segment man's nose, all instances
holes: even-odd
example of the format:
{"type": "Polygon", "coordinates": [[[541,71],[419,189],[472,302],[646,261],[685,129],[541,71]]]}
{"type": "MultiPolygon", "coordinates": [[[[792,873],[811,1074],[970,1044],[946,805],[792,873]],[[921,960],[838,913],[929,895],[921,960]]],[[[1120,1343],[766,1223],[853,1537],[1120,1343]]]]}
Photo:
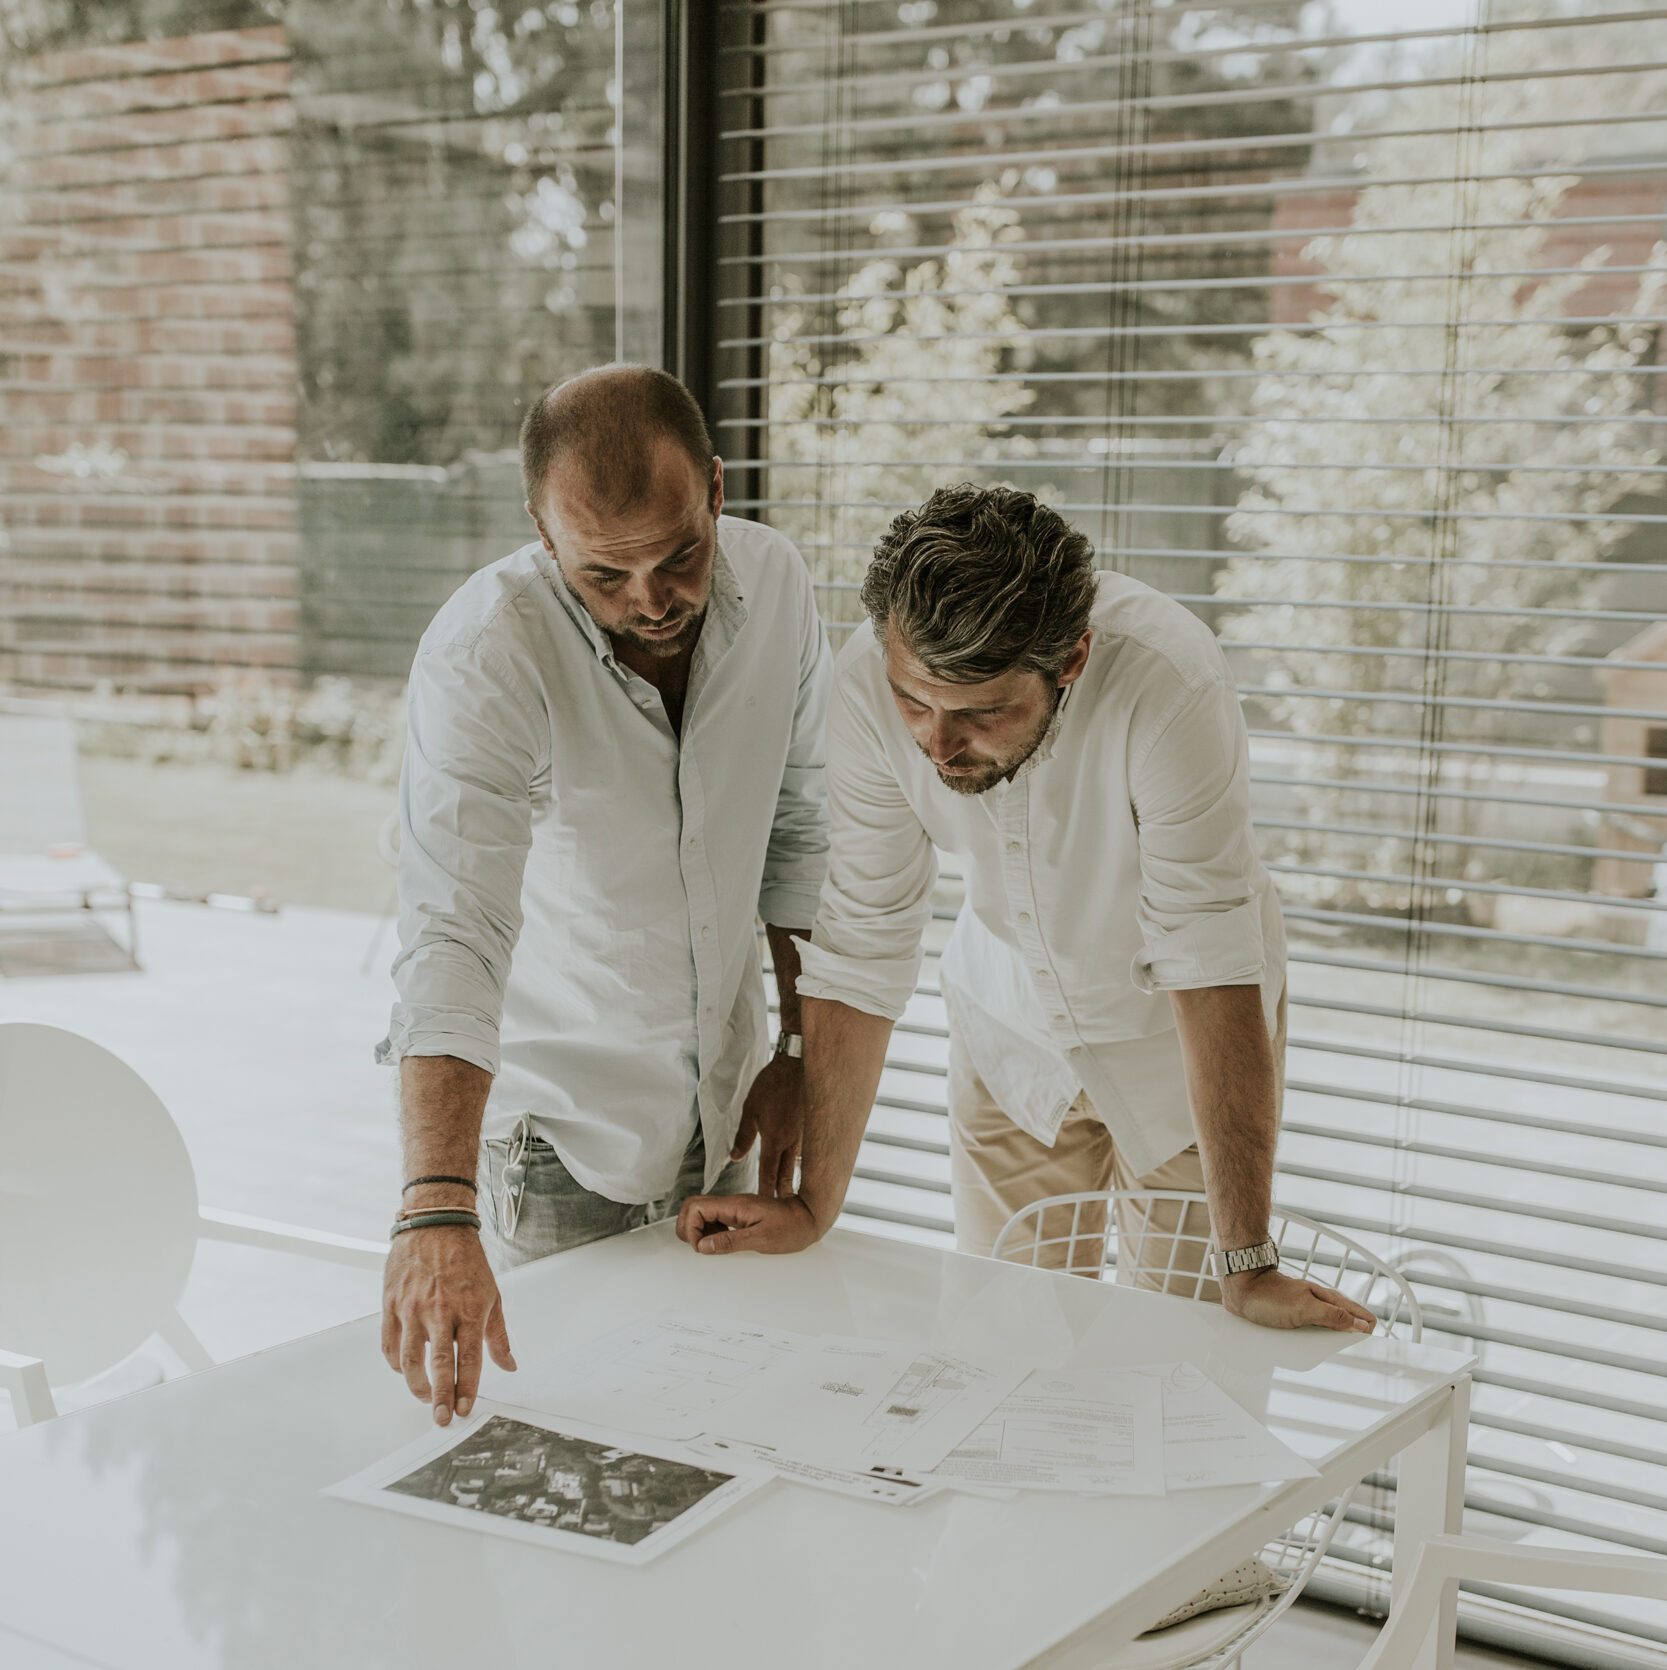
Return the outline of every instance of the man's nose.
{"type": "Polygon", "coordinates": [[[928,754],[935,763],[941,765],[956,757],[962,750],[964,739],[959,728],[941,717],[932,721],[928,742],[928,754]]]}
{"type": "Polygon", "coordinates": [[[672,593],[669,587],[652,579],[643,579],[637,590],[636,604],[639,613],[650,622],[659,622],[669,611],[672,604],[672,593]]]}

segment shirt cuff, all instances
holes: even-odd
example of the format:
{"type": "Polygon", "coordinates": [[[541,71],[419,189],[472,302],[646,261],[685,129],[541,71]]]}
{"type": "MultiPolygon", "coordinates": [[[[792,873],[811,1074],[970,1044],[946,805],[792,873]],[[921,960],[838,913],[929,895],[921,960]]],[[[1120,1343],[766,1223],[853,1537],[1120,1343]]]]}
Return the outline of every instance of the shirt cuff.
{"type": "Polygon", "coordinates": [[[761,888],[758,900],[759,915],[766,924],[789,929],[810,930],[814,923],[821,893],[821,878],[814,881],[781,880],[768,882],[761,888]]]}
{"type": "Polygon", "coordinates": [[[917,982],[922,953],[917,950],[909,957],[898,959],[871,959],[842,956],[808,941],[799,945],[801,968],[796,988],[799,995],[839,1002],[859,1011],[895,1022],[902,1016],[917,982]]]}
{"type": "Polygon", "coordinates": [[[1254,897],[1229,910],[1198,915],[1184,921],[1179,927],[1163,930],[1143,921],[1146,943],[1131,963],[1131,979],[1137,988],[1149,994],[1162,990],[1182,990],[1213,986],[1258,983],[1266,966],[1260,899],[1254,897]]]}
{"type": "Polygon", "coordinates": [[[403,1058],[448,1056],[463,1060],[496,1078],[500,1065],[498,1029],[478,1016],[462,1011],[414,1011],[403,1004],[394,1006],[388,1036],[376,1046],[375,1057],[379,1065],[397,1065],[403,1058]]]}

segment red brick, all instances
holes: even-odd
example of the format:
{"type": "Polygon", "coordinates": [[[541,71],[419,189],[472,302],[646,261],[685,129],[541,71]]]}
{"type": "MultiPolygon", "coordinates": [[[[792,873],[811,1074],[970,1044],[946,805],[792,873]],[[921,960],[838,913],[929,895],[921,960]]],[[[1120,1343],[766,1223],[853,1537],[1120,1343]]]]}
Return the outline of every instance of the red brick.
{"type": "Polygon", "coordinates": [[[288,56],[166,73],[128,73],[106,79],[80,81],[64,85],[25,87],[10,100],[13,119],[43,124],[65,120],[107,117],[129,112],[191,106],[267,97],[287,92],[290,82],[290,61],[288,56]]]}
{"type": "Polygon", "coordinates": [[[177,213],[91,219],[19,229],[0,240],[0,259],[8,264],[24,259],[54,261],[119,252],[201,250],[287,244],[291,234],[291,220],[287,200],[273,207],[195,215],[177,213]]]}
{"type": "Polygon", "coordinates": [[[18,159],[5,171],[9,191],[63,191],[83,187],[103,188],[128,183],[190,180],[199,176],[282,175],[287,173],[289,146],[287,135],[275,134],[166,146],[153,146],[107,153],[64,154],[18,159]]]}
{"type": "Polygon", "coordinates": [[[201,33],[163,40],[79,48],[39,55],[21,62],[14,73],[20,87],[39,87],[288,58],[290,53],[287,29],[280,25],[261,28],[201,33]]]}
{"type": "Polygon", "coordinates": [[[32,162],[141,147],[171,148],[191,144],[215,143],[290,131],[294,120],[293,106],[286,94],[279,93],[240,103],[213,104],[146,111],[99,119],[21,124],[13,130],[13,150],[19,166],[26,168],[32,162]]]}
{"type": "Polygon", "coordinates": [[[27,324],[49,319],[94,324],[104,321],[139,320],[150,322],[250,319],[279,322],[293,319],[293,290],[289,281],[257,285],[201,285],[175,291],[139,285],[88,290],[49,307],[36,296],[4,291],[4,274],[0,272],[0,320],[27,324]]]}
{"type": "Polygon", "coordinates": [[[86,185],[55,192],[13,193],[7,203],[8,224],[15,227],[46,227],[169,214],[218,214],[272,207],[286,208],[289,202],[289,180],[284,173],[240,174],[211,177],[127,181],[101,186],[86,185]]]}

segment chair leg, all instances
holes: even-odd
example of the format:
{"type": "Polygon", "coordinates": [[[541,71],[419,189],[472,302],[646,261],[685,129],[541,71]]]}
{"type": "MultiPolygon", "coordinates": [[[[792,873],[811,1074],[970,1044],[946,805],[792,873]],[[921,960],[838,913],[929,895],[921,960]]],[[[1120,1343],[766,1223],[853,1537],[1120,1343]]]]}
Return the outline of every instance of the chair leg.
{"type": "Polygon", "coordinates": [[[42,1360],[0,1351],[0,1386],[9,1391],[15,1423],[20,1428],[55,1418],[57,1412],[42,1360]]]}
{"type": "Polygon", "coordinates": [[[190,1372],[197,1372],[215,1366],[215,1361],[180,1314],[174,1309],[157,1329],[158,1335],[181,1359],[190,1372]]]}

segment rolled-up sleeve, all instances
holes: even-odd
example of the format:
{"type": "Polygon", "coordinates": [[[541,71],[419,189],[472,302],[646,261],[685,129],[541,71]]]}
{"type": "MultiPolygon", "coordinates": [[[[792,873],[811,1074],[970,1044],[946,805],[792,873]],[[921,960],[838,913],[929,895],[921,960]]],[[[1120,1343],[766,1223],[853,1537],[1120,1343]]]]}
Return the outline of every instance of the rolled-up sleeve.
{"type": "Polygon", "coordinates": [[[830,844],[827,875],[811,939],[801,949],[800,995],[832,1000],[880,1017],[897,1020],[915,989],[937,870],[936,853],[889,766],[872,715],[862,710],[862,696],[844,670],[835,675],[827,737],[827,777],[830,844]]]}
{"type": "Polygon", "coordinates": [[[784,928],[809,929],[813,924],[827,870],[829,844],[826,775],[826,732],[832,661],[825,629],[816,608],[808,573],[804,571],[799,603],[800,674],[793,723],[763,868],[758,907],[763,921],[784,928]]]}
{"type": "Polygon", "coordinates": [[[522,921],[521,883],[531,836],[532,784],[548,764],[548,721],[543,702],[503,660],[470,648],[448,646],[420,652],[412,673],[408,706],[409,737],[400,787],[401,842],[398,865],[401,949],[392,967],[398,998],[378,1060],[394,1062],[405,1056],[454,1056],[497,1075],[503,994],[522,921]]]}
{"type": "Polygon", "coordinates": [[[1141,886],[1138,914],[1143,944],[1131,967],[1133,982],[1145,992],[1259,983],[1266,963],[1260,894],[1263,874],[1255,848],[1249,801],[1247,736],[1236,690],[1225,678],[1208,682],[1178,702],[1131,763],[1131,794],[1138,822],[1141,886]]]}

